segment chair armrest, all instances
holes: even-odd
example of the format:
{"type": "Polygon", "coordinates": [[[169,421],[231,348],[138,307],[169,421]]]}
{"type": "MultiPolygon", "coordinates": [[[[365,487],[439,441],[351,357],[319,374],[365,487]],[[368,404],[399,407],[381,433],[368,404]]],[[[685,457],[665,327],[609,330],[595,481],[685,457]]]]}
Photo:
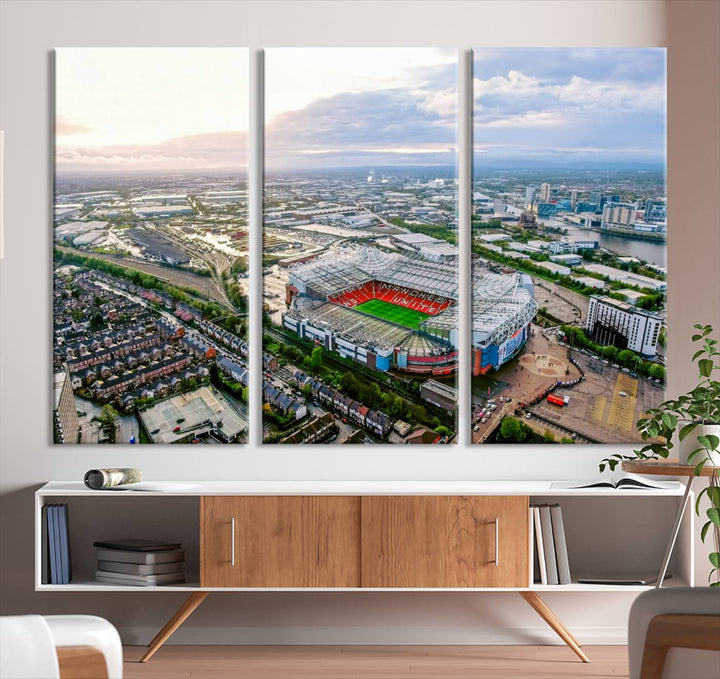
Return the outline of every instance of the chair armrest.
{"type": "Polygon", "coordinates": [[[57,651],[60,674],[60,679],[108,679],[107,668],[104,653],[93,646],[64,646],[57,647],[57,651]]]}
{"type": "Polygon", "coordinates": [[[648,624],[640,675],[640,679],[661,679],[668,650],[672,647],[720,651],[720,615],[684,614],[657,615],[648,624]]]}

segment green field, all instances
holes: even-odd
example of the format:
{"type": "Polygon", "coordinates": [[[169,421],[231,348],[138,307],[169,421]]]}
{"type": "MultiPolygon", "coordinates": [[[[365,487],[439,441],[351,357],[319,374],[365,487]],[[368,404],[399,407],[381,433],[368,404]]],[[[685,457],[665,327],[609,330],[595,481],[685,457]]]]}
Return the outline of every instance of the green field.
{"type": "Polygon", "coordinates": [[[418,329],[420,323],[427,318],[429,314],[395,305],[382,300],[375,299],[362,303],[354,308],[365,313],[403,326],[412,329],[418,329]]]}

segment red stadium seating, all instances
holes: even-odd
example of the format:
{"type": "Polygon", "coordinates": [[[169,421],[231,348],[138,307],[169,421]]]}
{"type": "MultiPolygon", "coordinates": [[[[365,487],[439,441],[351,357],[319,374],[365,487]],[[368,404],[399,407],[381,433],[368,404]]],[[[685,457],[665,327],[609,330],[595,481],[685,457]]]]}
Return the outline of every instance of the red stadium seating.
{"type": "Polygon", "coordinates": [[[358,287],[349,289],[328,298],[331,302],[351,308],[373,299],[377,299],[432,315],[437,315],[453,304],[453,300],[447,298],[426,294],[421,291],[373,280],[365,283],[358,287]]]}

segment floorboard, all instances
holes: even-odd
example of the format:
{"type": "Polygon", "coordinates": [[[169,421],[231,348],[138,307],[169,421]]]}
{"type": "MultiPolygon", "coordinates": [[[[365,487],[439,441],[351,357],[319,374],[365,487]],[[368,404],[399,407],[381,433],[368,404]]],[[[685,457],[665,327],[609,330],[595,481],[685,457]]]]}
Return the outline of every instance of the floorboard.
{"type": "Polygon", "coordinates": [[[620,679],[628,679],[627,646],[583,646],[590,659],[590,664],[581,663],[569,649],[563,646],[164,646],[146,665],[138,662],[146,647],[126,646],[125,651],[124,679],[445,679],[574,679],[610,677],[620,679]]]}

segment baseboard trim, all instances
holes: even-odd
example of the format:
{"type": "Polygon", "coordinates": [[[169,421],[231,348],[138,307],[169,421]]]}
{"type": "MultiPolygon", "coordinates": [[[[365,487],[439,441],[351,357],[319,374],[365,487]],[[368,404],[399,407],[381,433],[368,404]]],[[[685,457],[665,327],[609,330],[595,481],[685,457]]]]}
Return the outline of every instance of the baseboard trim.
{"type": "MultiPolygon", "coordinates": [[[[555,633],[546,626],[491,627],[482,628],[458,627],[375,626],[355,627],[234,627],[230,626],[212,627],[200,627],[187,625],[176,632],[167,643],[179,645],[436,645],[559,645],[563,643],[555,633]]],[[[571,631],[581,644],[596,645],[627,645],[627,626],[589,626],[581,627],[573,626],[571,631]]],[[[118,629],[125,645],[146,645],[158,630],[138,627],[122,627],[118,629]]]]}

